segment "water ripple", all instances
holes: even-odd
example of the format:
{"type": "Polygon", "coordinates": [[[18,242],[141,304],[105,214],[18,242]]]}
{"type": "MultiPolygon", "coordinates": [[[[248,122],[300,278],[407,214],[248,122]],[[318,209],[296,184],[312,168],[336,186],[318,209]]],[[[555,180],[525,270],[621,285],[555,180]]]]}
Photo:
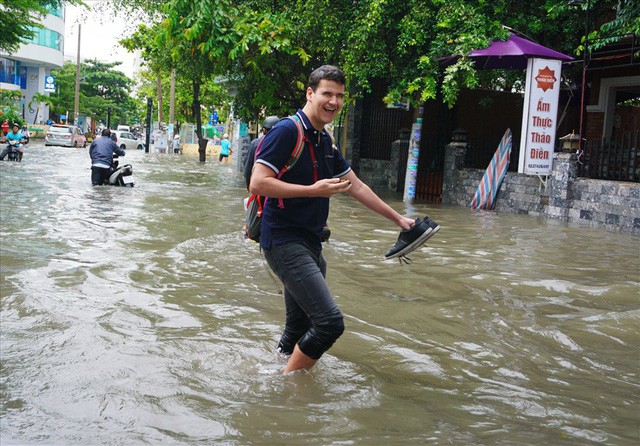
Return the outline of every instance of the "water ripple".
{"type": "Polygon", "coordinates": [[[136,188],[91,187],[87,151],[34,145],[21,165],[0,162],[0,234],[1,238],[0,304],[2,372],[0,385],[3,444],[283,444],[493,444],[497,445],[582,444],[638,444],[639,397],[640,239],[535,218],[443,206],[405,205],[396,194],[384,195],[393,207],[414,218],[428,213],[443,227],[437,236],[412,254],[411,266],[384,260],[384,255],[398,235],[392,225],[343,195],[333,198],[329,222],[333,237],[324,247],[331,290],[345,316],[346,332],[311,371],[281,376],[286,359],[274,352],[284,321],[283,297],[270,277],[256,244],[242,238],[242,199],[247,194],[241,175],[211,160],[203,164],[193,157],[129,152],[126,159],[134,165],[136,188]]]}

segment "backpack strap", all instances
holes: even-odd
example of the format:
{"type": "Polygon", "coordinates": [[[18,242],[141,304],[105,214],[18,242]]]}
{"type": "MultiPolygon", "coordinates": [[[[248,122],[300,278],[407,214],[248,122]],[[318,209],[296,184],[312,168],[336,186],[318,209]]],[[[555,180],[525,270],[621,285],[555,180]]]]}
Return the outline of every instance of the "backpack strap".
{"type": "MultiPolygon", "coordinates": [[[[296,142],[288,160],[278,173],[277,178],[279,179],[288,171],[292,169],[300,157],[304,148],[304,143],[309,140],[304,135],[304,133],[300,119],[297,115],[293,115],[286,118],[291,120],[296,124],[297,133],[296,142]]],[[[259,143],[254,154],[254,164],[255,162],[264,142],[264,136],[259,143]]]]}
{"type": "Polygon", "coordinates": [[[247,202],[247,208],[251,203],[252,201],[256,200],[257,202],[258,210],[256,215],[259,217],[262,215],[263,207],[263,203],[261,200],[261,195],[251,194],[248,199],[247,202]]]}
{"type": "MultiPolygon", "coordinates": [[[[258,208],[256,214],[257,217],[261,217],[263,210],[263,206],[266,202],[266,200],[263,200],[261,196],[257,194],[250,194],[246,203],[246,208],[248,209],[250,205],[255,200],[258,208]]],[[[259,142],[254,152],[253,159],[253,164],[251,172],[252,173],[258,155],[262,147],[264,141],[264,137],[262,137],[259,142]]],[[[245,226],[245,237],[247,234],[247,230],[245,226]]]]}
{"type": "MultiPolygon", "coordinates": [[[[314,184],[318,179],[318,163],[313,149],[310,142],[304,134],[300,117],[296,115],[292,115],[283,119],[289,119],[294,122],[297,130],[297,135],[295,144],[288,160],[278,173],[276,178],[279,179],[287,172],[291,170],[300,158],[304,149],[305,141],[308,145],[313,165],[313,176],[314,184]]],[[[261,149],[264,138],[263,138],[258,145],[258,146],[254,155],[254,163],[257,158],[258,154],[261,149]]],[[[284,208],[283,198],[278,198],[278,208],[284,208]]],[[[262,206],[266,205],[266,199],[262,206]]]]}
{"type": "Polygon", "coordinates": [[[304,146],[305,141],[308,142],[307,138],[304,135],[304,133],[300,119],[297,115],[293,115],[284,119],[289,119],[295,123],[297,131],[297,136],[295,144],[290,156],[288,160],[284,166],[278,174],[279,179],[283,174],[292,169],[295,164],[301,156],[304,146]]]}
{"type": "MultiPolygon", "coordinates": [[[[318,179],[318,165],[315,154],[310,142],[304,134],[301,121],[299,115],[293,115],[284,119],[290,119],[296,125],[297,133],[296,143],[288,160],[278,174],[277,177],[279,179],[295,165],[301,156],[306,142],[308,144],[313,166],[313,174],[314,184],[318,179]]],[[[284,208],[283,198],[279,198],[278,201],[278,208],[284,208]]]]}

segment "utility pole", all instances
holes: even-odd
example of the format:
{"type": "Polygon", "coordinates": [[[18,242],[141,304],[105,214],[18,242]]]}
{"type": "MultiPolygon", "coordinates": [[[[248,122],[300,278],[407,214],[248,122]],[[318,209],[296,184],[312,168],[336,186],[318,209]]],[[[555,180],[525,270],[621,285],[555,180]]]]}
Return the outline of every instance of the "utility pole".
{"type": "Polygon", "coordinates": [[[171,72],[170,95],[169,121],[169,124],[174,124],[174,119],[175,97],[175,68],[172,68],[171,72]]]}
{"type": "Polygon", "coordinates": [[[418,117],[412,126],[410,138],[410,142],[407,159],[407,163],[404,189],[403,202],[411,204],[414,200],[416,195],[418,171],[419,154],[420,148],[422,124],[423,107],[419,107],[418,117]]]}
{"type": "Polygon", "coordinates": [[[81,32],[81,23],[78,26],[78,37],[77,60],[76,68],[75,89],[74,114],[74,119],[73,123],[77,126],[78,125],[79,111],[79,96],[80,74],[80,54],[81,32]]]}
{"type": "Polygon", "coordinates": [[[151,132],[152,108],[153,106],[151,97],[147,97],[147,111],[146,130],[145,153],[150,153],[150,138],[151,132]]]}
{"type": "Polygon", "coordinates": [[[160,74],[158,74],[157,77],[157,93],[158,99],[157,97],[158,105],[158,125],[161,126],[164,120],[164,118],[162,108],[163,103],[162,98],[162,80],[160,74]]]}
{"type": "Polygon", "coordinates": [[[585,91],[587,86],[586,79],[586,75],[589,58],[588,52],[589,40],[590,12],[591,4],[590,0],[587,0],[586,9],[585,34],[583,53],[582,82],[581,89],[580,120],[579,124],[580,130],[579,129],[578,151],[577,149],[578,156],[583,153],[586,147],[582,140],[585,136],[585,111],[586,107],[585,100],[585,91]]]}

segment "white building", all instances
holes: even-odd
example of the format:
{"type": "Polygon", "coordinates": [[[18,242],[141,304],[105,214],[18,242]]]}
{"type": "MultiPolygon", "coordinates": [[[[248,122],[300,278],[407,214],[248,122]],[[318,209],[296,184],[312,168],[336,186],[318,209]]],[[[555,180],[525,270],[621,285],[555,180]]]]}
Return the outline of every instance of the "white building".
{"type": "Polygon", "coordinates": [[[36,104],[29,105],[35,93],[48,94],[47,90],[55,89],[55,80],[52,85],[50,74],[52,70],[63,66],[64,60],[64,33],[65,29],[64,6],[51,10],[42,21],[43,28],[36,29],[35,35],[28,43],[22,44],[15,53],[11,54],[0,52],[0,90],[20,90],[22,94],[22,99],[19,105],[24,119],[29,123],[43,123],[49,118],[48,106],[42,106],[39,111],[36,104]]]}

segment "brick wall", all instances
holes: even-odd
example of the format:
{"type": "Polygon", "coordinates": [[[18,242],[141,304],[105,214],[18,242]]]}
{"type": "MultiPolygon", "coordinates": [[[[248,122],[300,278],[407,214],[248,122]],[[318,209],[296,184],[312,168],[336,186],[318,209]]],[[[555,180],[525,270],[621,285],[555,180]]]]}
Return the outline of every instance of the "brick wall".
{"type": "Polygon", "coordinates": [[[602,139],[603,135],[604,117],[604,113],[600,112],[590,112],[586,119],[585,134],[583,137],[587,139],[587,141],[596,141],[602,139]]]}

